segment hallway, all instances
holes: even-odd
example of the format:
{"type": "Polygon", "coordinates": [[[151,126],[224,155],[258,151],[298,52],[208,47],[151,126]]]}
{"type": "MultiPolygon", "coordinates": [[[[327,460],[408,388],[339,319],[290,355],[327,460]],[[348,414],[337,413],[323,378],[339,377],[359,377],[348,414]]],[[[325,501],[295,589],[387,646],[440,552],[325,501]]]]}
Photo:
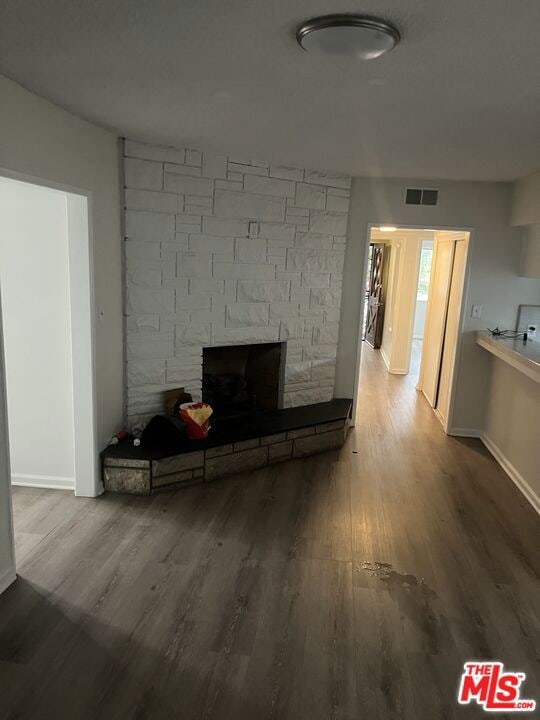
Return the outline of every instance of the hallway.
{"type": "Polygon", "coordinates": [[[495,658],[528,675],[522,696],[540,700],[538,676],[540,528],[539,517],[479,442],[447,437],[425,400],[414,390],[415,376],[389,376],[378,351],[363,352],[358,423],[342,450],[209,484],[149,497],[105,496],[93,501],[67,493],[14,488],[15,519],[20,555],[18,582],[0,598],[0,714],[4,720],[80,719],[223,719],[286,718],[290,720],[434,720],[481,717],[479,706],[459,707],[455,698],[464,661],[495,658]]]}

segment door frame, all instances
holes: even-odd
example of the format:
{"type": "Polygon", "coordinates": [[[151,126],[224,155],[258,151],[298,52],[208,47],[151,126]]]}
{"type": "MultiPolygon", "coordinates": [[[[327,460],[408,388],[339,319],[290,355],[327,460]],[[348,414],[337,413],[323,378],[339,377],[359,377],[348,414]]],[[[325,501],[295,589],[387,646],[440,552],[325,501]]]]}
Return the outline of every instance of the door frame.
{"type": "MultiPolygon", "coordinates": [[[[74,464],[75,476],[74,491],[77,496],[95,497],[99,478],[98,450],[95,341],[96,326],[94,267],[94,240],[92,220],[93,200],[91,191],[0,167],[0,177],[67,193],[67,208],[71,337],[72,380],[73,398],[74,464]],[[83,291],[75,293],[76,288],[83,291]]],[[[5,446],[9,453],[9,433],[7,423],[6,428],[5,446]]],[[[1,373],[0,381],[6,394],[5,372],[1,373]]],[[[9,491],[11,494],[11,478],[9,474],[9,491]]]]}
{"type": "MultiPolygon", "coordinates": [[[[458,374],[459,362],[461,356],[468,295],[474,243],[475,229],[469,226],[443,225],[428,223],[426,220],[426,227],[438,231],[469,232],[469,240],[458,325],[459,331],[454,354],[448,417],[446,427],[443,426],[446,433],[450,434],[449,429],[453,428],[453,421],[458,374]]],[[[366,277],[368,255],[372,229],[387,225],[405,229],[418,229],[424,227],[420,223],[400,222],[398,218],[393,218],[386,221],[368,222],[366,226],[364,257],[361,271],[362,277],[366,277]]],[[[355,377],[353,395],[352,424],[354,425],[358,408],[358,397],[360,378],[360,367],[362,348],[363,344],[360,325],[358,338],[355,377]]],[[[363,317],[365,298],[362,292],[360,307],[360,318],[363,317]]]]}
{"type": "Polygon", "coordinates": [[[0,434],[0,481],[0,541],[4,546],[4,551],[0,548],[0,556],[2,560],[2,565],[7,564],[4,570],[0,572],[0,594],[16,580],[16,567],[14,533],[10,461],[6,390],[5,379],[1,301],[0,297],[0,434]]]}

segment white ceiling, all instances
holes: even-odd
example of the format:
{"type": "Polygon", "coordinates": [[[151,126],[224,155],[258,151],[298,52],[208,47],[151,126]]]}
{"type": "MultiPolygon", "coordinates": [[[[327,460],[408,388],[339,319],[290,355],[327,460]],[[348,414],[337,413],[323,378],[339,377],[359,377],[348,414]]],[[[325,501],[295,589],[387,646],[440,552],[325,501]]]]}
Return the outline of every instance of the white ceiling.
{"type": "Polygon", "coordinates": [[[0,9],[0,71],[28,88],[85,117],[136,139],[225,151],[358,175],[491,180],[509,180],[535,172],[540,166],[540,0],[369,0],[365,2],[304,0],[50,0],[3,0],[0,9]],[[403,35],[402,43],[386,57],[361,64],[310,55],[296,45],[293,31],[300,22],[314,15],[352,10],[393,20],[403,35]]]}

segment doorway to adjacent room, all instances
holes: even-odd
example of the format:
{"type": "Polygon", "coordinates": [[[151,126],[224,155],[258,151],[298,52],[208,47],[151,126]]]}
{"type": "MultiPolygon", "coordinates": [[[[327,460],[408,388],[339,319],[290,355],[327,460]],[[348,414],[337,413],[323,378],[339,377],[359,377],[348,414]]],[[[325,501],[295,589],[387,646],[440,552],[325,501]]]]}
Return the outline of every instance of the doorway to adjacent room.
{"type": "Polygon", "coordinates": [[[97,466],[95,418],[93,339],[93,313],[88,197],[58,188],[46,186],[17,178],[0,176],[0,285],[2,301],[0,330],[2,334],[5,369],[11,476],[12,484],[26,487],[71,490],[80,495],[93,495],[97,466]]]}
{"type": "Polygon", "coordinates": [[[363,339],[366,352],[379,352],[390,375],[408,376],[407,386],[419,390],[447,429],[452,411],[455,359],[459,351],[461,321],[470,233],[467,231],[378,226],[370,228],[364,312],[363,339]]]}

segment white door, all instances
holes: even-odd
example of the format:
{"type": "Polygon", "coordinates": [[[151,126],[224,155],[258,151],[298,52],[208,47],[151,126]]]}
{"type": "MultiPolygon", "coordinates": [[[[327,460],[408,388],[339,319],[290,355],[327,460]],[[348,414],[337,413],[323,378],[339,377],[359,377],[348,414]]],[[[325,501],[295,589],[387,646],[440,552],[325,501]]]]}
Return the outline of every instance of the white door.
{"type": "Polygon", "coordinates": [[[436,407],[442,355],[453,266],[454,261],[455,243],[453,239],[442,239],[436,236],[434,247],[435,251],[431,276],[425,327],[419,387],[432,407],[436,407]]]}
{"type": "Polygon", "coordinates": [[[461,310],[461,302],[463,294],[468,244],[468,235],[454,243],[455,247],[454,258],[446,324],[446,329],[442,353],[440,376],[438,393],[435,406],[446,429],[449,416],[452,383],[455,361],[455,351],[458,341],[461,310]]]}

